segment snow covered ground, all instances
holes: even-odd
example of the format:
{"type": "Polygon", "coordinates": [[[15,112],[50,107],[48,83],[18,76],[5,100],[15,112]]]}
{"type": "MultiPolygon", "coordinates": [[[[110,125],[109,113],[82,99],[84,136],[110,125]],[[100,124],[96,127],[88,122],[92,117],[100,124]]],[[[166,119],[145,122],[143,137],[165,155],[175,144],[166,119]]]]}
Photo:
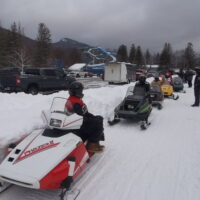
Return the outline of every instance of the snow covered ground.
{"type": "MultiPolygon", "coordinates": [[[[186,88],[186,94],[181,93],[178,101],[167,99],[163,103],[164,108],[161,110],[153,109],[150,119],[152,124],[146,131],[141,131],[139,125],[128,122],[124,120],[114,126],[110,127],[106,122],[108,117],[113,110],[115,106],[119,104],[124,97],[128,86],[133,85],[133,82],[129,85],[119,86],[109,86],[84,90],[84,100],[88,107],[90,112],[104,116],[104,120],[105,135],[106,139],[105,144],[106,148],[103,154],[96,155],[92,158],[88,168],[80,179],[76,182],[75,187],[82,191],[76,200],[200,200],[200,108],[189,106],[194,102],[193,92],[193,88],[186,88]]],[[[42,127],[43,123],[40,117],[42,110],[50,107],[53,97],[68,97],[68,92],[60,92],[49,95],[41,95],[33,96],[22,93],[16,94],[0,94],[0,156],[2,156],[6,145],[31,132],[33,129],[42,127]]],[[[37,191],[15,186],[0,194],[0,200],[11,200],[16,199],[29,200],[38,199],[45,200],[50,199],[54,200],[58,199],[58,191],[37,191]]]]}

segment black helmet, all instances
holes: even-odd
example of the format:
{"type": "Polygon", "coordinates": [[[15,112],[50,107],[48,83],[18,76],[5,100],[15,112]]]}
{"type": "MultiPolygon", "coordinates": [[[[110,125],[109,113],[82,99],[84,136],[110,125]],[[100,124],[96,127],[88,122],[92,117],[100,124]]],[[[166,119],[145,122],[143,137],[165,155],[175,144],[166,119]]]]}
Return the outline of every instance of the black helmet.
{"type": "Polygon", "coordinates": [[[77,81],[75,81],[71,83],[69,87],[69,92],[70,96],[77,96],[78,98],[82,98],[84,96],[82,92],[83,92],[83,88],[84,88],[83,84],[77,81]]]}
{"type": "Polygon", "coordinates": [[[154,79],[155,83],[156,82],[160,81],[159,77],[157,76],[155,76],[154,79]]]}
{"type": "Polygon", "coordinates": [[[200,75],[200,66],[196,67],[195,66],[195,70],[198,75],[200,75]]]}
{"type": "Polygon", "coordinates": [[[145,75],[141,75],[139,78],[139,82],[144,84],[146,80],[146,79],[145,75]]]}
{"type": "Polygon", "coordinates": [[[168,74],[167,72],[165,75],[165,78],[169,78],[170,76],[169,72],[168,74]]]}

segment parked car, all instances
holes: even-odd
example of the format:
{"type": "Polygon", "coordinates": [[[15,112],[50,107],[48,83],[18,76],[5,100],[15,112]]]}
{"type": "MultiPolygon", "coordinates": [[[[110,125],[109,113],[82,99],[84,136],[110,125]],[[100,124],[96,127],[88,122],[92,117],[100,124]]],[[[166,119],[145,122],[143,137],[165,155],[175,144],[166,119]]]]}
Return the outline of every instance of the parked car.
{"type": "Polygon", "coordinates": [[[62,69],[58,68],[26,68],[28,69],[24,69],[24,72],[10,73],[1,73],[0,71],[0,81],[3,87],[3,91],[12,92],[17,92],[22,91],[27,93],[36,94],[39,92],[44,91],[52,91],[67,90],[71,82],[75,81],[75,78],[66,75],[62,69]]]}

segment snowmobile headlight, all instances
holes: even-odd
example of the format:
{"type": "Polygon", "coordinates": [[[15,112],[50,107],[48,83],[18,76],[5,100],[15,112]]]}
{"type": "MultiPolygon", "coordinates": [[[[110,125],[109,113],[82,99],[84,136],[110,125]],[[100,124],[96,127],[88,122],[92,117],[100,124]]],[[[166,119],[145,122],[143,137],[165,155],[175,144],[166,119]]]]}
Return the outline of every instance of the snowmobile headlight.
{"type": "Polygon", "coordinates": [[[130,103],[127,107],[129,108],[127,109],[134,109],[134,105],[130,105],[130,103]]]}
{"type": "Polygon", "coordinates": [[[62,121],[60,120],[51,118],[50,122],[50,126],[57,127],[61,127],[62,121]]]}

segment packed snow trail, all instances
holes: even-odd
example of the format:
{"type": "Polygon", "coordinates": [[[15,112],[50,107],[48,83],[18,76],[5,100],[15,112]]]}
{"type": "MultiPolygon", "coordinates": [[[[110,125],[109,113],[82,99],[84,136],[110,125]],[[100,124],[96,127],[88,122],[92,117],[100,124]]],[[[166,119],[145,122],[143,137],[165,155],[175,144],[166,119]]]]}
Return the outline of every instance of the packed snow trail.
{"type": "MultiPolygon", "coordinates": [[[[94,155],[89,164],[88,168],[81,178],[77,181],[74,187],[79,188],[81,192],[77,199],[81,200],[128,200],[132,199],[141,200],[200,200],[200,130],[200,108],[190,106],[194,100],[192,88],[186,88],[186,94],[180,94],[180,99],[176,101],[169,99],[165,99],[162,111],[154,108],[150,116],[151,126],[146,130],[142,131],[137,123],[133,123],[123,120],[114,126],[110,126],[106,123],[106,119],[115,107],[123,98],[126,92],[127,86],[109,87],[86,90],[84,99],[89,108],[92,113],[104,115],[105,121],[105,135],[106,139],[105,144],[106,148],[103,154],[94,155]]],[[[37,119],[39,110],[43,108],[47,109],[53,96],[65,96],[67,93],[60,93],[49,96],[32,97],[32,96],[22,96],[30,100],[26,106],[30,109],[32,107],[34,111],[32,114],[26,114],[25,109],[20,109],[18,102],[23,101],[17,95],[15,98],[15,105],[11,106],[16,111],[18,108],[35,125],[31,127],[29,122],[23,126],[24,130],[31,130],[31,128],[43,126],[37,119]]],[[[37,191],[15,186],[14,186],[4,193],[0,194],[0,200],[26,199],[30,200],[35,199],[47,200],[51,198],[54,200],[58,199],[58,191],[37,191]]],[[[12,130],[3,126],[4,129],[1,135],[3,139],[2,146],[12,139],[17,139],[22,133],[17,125],[17,135],[14,136],[12,130]],[[9,135],[5,135],[6,130],[9,130],[9,135]]],[[[19,117],[18,121],[22,126],[23,122],[19,117]]],[[[8,101],[5,104],[12,101],[8,97],[8,101]]],[[[4,116],[8,119],[9,115],[4,116]]],[[[11,115],[11,121],[14,119],[11,115]]],[[[10,115],[12,113],[10,108],[10,115]]]]}

